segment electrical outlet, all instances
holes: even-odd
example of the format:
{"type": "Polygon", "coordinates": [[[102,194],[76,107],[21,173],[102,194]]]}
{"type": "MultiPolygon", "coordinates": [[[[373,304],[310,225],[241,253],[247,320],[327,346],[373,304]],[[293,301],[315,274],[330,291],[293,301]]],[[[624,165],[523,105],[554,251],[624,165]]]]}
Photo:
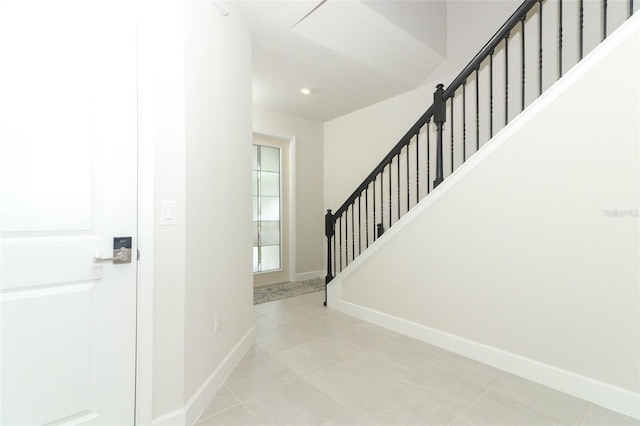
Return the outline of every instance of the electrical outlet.
{"type": "Polygon", "coordinates": [[[215,333],[218,333],[220,329],[221,321],[221,313],[219,310],[215,315],[215,333]]]}

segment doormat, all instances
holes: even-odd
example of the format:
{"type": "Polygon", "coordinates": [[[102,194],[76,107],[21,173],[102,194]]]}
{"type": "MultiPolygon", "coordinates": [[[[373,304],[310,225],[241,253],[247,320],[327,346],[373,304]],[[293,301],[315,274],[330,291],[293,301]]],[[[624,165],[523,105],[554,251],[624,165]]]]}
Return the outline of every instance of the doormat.
{"type": "Polygon", "coordinates": [[[317,278],[296,282],[288,282],[269,285],[254,288],[254,305],[297,296],[324,290],[324,278],[317,278]]]}

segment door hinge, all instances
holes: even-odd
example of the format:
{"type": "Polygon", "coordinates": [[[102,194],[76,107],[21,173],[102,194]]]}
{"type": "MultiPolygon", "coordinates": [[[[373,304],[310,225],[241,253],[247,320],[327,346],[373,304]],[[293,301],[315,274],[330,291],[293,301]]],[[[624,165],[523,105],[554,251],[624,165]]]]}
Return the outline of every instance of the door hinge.
{"type": "Polygon", "coordinates": [[[140,251],[141,250],[137,249],[137,261],[141,260],[140,259],[140,251]]]}

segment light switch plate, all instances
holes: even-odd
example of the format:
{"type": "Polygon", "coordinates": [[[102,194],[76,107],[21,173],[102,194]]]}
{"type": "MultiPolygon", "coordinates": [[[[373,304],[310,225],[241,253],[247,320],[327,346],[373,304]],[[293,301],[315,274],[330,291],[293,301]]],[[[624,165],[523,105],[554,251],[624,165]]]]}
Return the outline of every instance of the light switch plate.
{"type": "Polygon", "coordinates": [[[177,201],[165,200],[161,201],[160,214],[160,225],[166,226],[177,225],[178,223],[178,218],[177,201]]]}

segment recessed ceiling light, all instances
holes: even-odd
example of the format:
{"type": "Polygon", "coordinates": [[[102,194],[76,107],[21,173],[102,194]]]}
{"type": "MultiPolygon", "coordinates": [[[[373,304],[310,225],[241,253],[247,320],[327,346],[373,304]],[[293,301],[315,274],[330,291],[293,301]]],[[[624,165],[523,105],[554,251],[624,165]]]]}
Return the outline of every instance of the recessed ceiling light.
{"type": "Polygon", "coordinates": [[[300,92],[306,95],[310,94],[311,92],[312,91],[308,88],[303,88],[299,90],[302,91],[300,92]]]}

